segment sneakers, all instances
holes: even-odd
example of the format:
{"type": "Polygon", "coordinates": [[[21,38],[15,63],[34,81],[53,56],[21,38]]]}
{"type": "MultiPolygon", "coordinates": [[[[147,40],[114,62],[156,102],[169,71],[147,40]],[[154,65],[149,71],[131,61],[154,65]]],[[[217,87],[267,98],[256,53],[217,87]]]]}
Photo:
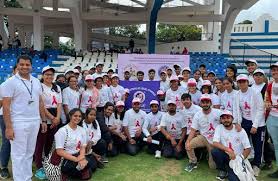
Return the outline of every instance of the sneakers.
{"type": "Polygon", "coordinates": [[[2,168],[0,172],[0,178],[2,179],[6,179],[10,177],[10,176],[9,172],[7,168],[2,168]]]}
{"type": "Polygon", "coordinates": [[[256,166],[253,166],[254,176],[257,177],[258,177],[260,172],[260,168],[256,166]]]}
{"type": "Polygon", "coordinates": [[[35,177],[40,180],[45,180],[48,178],[46,176],[43,168],[41,168],[37,170],[35,174],[35,177]]]}
{"type": "Polygon", "coordinates": [[[271,174],[268,174],[268,177],[273,178],[277,178],[278,180],[278,169],[277,171],[271,174]]]}
{"type": "Polygon", "coordinates": [[[192,172],[192,170],[197,168],[197,163],[189,163],[185,168],[184,170],[188,172],[192,172]]]}
{"type": "Polygon", "coordinates": [[[229,174],[225,171],[220,170],[217,176],[216,175],[216,179],[221,181],[225,180],[225,179],[228,175],[229,174]]]}
{"type": "Polygon", "coordinates": [[[101,156],[101,162],[106,163],[108,163],[108,160],[106,156],[101,156]]]}
{"type": "Polygon", "coordinates": [[[160,157],[161,159],[161,151],[157,150],[156,152],[155,150],[155,158],[159,159],[160,157]]]}

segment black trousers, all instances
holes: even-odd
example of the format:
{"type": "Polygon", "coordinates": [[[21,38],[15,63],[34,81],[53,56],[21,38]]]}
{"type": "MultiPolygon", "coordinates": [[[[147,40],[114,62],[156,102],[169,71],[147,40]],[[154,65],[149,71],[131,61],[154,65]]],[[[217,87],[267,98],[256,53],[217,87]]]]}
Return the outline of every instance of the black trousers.
{"type": "MultiPolygon", "coordinates": [[[[173,157],[177,159],[178,160],[182,159],[183,156],[185,152],[185,146],[184,142],[183,142],[181,151],[179,152],[177,151],[175,147],[173,147],[170,140],[165,140],[164,143],[162,150],[162,155],[167,158],[171,158],[173,157]]],[[[176,140],[177,144],[179,141],[177,138],[176,140]]]]}
{"type": "Polygon", "coordinates": [[[102,156],[106,155],[107,148],[107,144],[105,140],[104,139],[100,139],[97,143],[96,145],[92,146],[92,148],[93,152],[97,153],[97,154],[102,156]]]}
{"type": "Polygon", "coordinates": [[[126,147],[127,141],[122,140],[122,138],[117,135],[112,134],[114,135],[112,135],[113,145],[112,150],[107,154],[110,156],[117,156],[118,154],[126,152],[126,147]]]}
{"type": "Polygon", "coordinates": [[[265,133],[265,134],[264,153],[263,151],[264,155],[264,160],[266,164],[270,165],[275,158],[275,156],[274,147],[271,139],[267,130],[265,133]]]}
{"type": "Polygon", "coordinates": [[[161,151],[162,149],[162,147],[164,143],[165,139],[164,135],[160,132],[159,132],[154,135],[152,137],[153,140],[156,140],[160,142],[160,144],[158,145],[150,143],[146,143],[148,144],[148,152],[152,154],[156,153],[154,152],[158,150],[161,151]]]}
{"type": "Polygon", "coordinates": [[[131,144],[128,142],[127,141],[126,148],[127,154],[132,155],[130,156],[135,156],[144,146],[145,144],[143,140],[143,133],[141,133],[141,136],[137,138],[133,137],[132,140],[133,138],[136,142],[135,144],[131,144]]]}

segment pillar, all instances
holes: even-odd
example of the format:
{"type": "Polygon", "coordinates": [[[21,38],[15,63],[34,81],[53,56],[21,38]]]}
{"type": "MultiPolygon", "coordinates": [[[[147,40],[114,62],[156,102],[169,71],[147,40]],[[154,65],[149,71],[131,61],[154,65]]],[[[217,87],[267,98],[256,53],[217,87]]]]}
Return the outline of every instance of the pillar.
{"type": "Polygon", "coordinates": [[[13,21],[10,17],[8,20],[8,29],[9,35],[13,40],[15,36],[15,26],[13,21]]]}
{"type": "MultiPolygon", "coordinates": [[[[8,36],[8,31],[6,26],[4,22],[4,15],[1,14],[1,11],[0,13],[0,35],[2,36],[3,44],[4,48],[8,47],[7,46],[8,36]]],[[[4,0],[0,0],[0,7],[4,7],[4,0]]]]}
{"type": "Polygon", "coordinates": [[[18,29],[18,37],[21,42],[21,47],[25,47],[26,46],[25,37],[25,33],[24,26],[20,26],[16,29],[18,29]]]}
{"type": "Polygon", "coordinates": [[[53,11],[58,11],[58,0],[54,0],[52,1],[53,5],[53,11]]]}
{"type": "Polygon", "coordinates": [[[44,42],[44,24],[43,19],[42,17],[38,15],[34,15],[33,18],[33,41],[34,49],[37,50],[43,50],[44,44],[43,46],[44,42]]]}

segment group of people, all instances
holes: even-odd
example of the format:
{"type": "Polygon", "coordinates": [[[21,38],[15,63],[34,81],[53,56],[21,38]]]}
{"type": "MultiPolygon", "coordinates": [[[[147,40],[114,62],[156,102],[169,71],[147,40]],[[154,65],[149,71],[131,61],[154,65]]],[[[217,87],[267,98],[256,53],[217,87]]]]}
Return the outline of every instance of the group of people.
{"type": "MultiPolygon", "coordinates": [[[[128,110],[125,105],[130,92],[119,84],[119,77],[112,69],[106,73],[102,72],[103,64],[99,62],[94,69],[82,70],[80,66],[76,66],[74,70],[69,70],[62,74],[57,75],[54,81],[55,69],[49,66],[42,68],[42,77],[40,81],[31,75],[32,61],[30,57],[23,55],[18,58],[14,74],[0,86],[0,95],[3,114],[0,118],[2,132],[1,167],[0,178],[9,178],[8,163],[11,155],[13,177],[15,181],[30,181],[32,177],[32,164],[34,159],[36,170],[35,176],[39,179],[46,179],[46,170],[44,170],[44,160],[49,154],[64,158],[61,167],[62,176],[61,180],[66,180],[70,177],[82,179],[88,179],[96,169],[103,168],[109,157],[124,153],[134,156],[146,146],[148,152],[158,158],[162,157],[182,159],[187,155],[189,162],[185,167],[186,171],[191,172],[198,167],[198,162],[208,156],[208,164],[210,168],[218,169],[219,173],[216,178],[220,180],[228,179],[234,181],[242,180],[240,170],[235,168],[237,160],[243,162],[252,156],[251,167],[248,173],[258,176],[262,168],[271,169],[274,156],[278,157],[278,62],[270,66],[273,80],[268,84],[264,71],[258,68],[256,60],[251,59],[246,62],[248,75],[238,74],[234,65],[227,66],[226,77],[217,79],[215,72],[206,72],[206,66],[202,65],[193,73],[189,67],[182,68],[178,65],[160,72],[160,88],[157,92],[157,100],[152,100],[149,105],[151,112],[146,114],[141,108],[141,100],[136,97],[132,99],[132,107],[128,110]],[[273,143],[275,150],[270,149],[273,143]],[[249,153],[253,150],[253,156],[249,153]]],[[[138,81],[153,81],[156,74],[155,70],[150,70],[146,79],[141,71],[137,72],[138,81]]],[[[123,76],[126,81],[130,80],[130,75],[126,71],[123,76]]],[[[268,176],[278,179],[278,170],[268,176]]]]}

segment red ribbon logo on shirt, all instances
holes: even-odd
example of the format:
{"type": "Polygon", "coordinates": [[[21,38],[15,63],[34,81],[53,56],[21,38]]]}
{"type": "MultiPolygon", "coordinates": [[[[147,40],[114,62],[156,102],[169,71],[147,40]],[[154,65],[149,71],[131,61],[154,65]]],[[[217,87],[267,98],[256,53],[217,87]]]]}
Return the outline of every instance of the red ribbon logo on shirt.
{"type": "Polygon", "coordinates": [[[250,107],[246,101],[244,104],[244,109],[247,109],[245,110],[250,109],[250,107]]]}
{"type": "Polygon", "coordinates": [[[76,150],[80,150],[81,148],[81,141],[78,141],[76,148],[76,150]]]}
{"type": "Polygon", "coordinates": [[[140,127],[140,123],[137,119],[136,124],[135,126],[137,127],[140,127]]]}
{"type": "Polygon", "coordinates": [[[228,145],[229,149],[233,150],[232,145],[232,143],[230,141],[228,145]]]}
{"type": "Polygon", "coordinates": [[[93,136],[94,138],[94,133],[92,131],[90,136],[92,140],[93,136]]]}
{"type": "Polygon", "coordinates": [[[93,102],[92,97],[93,96],[89,96],[88,104],[90,101],[92,103],[93,102]]]}
{"type": "Polygon", "coordinates": [[[214,131],[216,129],[214,128],[212,123],[210,123],[209,131],[214,131]]]}
{"type": "Polygon", "coordinates": [[[118,96],[116,92],[114,95],[114,100],[118,99],[118,96]]]}
{"type": "Polygon", "coordinates": [[[53,96],[52,99],[52,105],[55,105],[53,104],[57,105],[58,103],[55,96],[53,96]]]}
{"type": "Polygon", "coordinates": [[[231,104],[230,101],[228,101],[227,108],[231,108],[231,104]]]}
{"type": "Polygon", "coordinates": [[[188,124],[191,124],[192,122],[192,121],[189,117],[188,119],[188,124]]]}
{"type": "Polygon", "coordinates": [[[171,130],[176,130],[175,124],[172,123],[171,130]]]}

